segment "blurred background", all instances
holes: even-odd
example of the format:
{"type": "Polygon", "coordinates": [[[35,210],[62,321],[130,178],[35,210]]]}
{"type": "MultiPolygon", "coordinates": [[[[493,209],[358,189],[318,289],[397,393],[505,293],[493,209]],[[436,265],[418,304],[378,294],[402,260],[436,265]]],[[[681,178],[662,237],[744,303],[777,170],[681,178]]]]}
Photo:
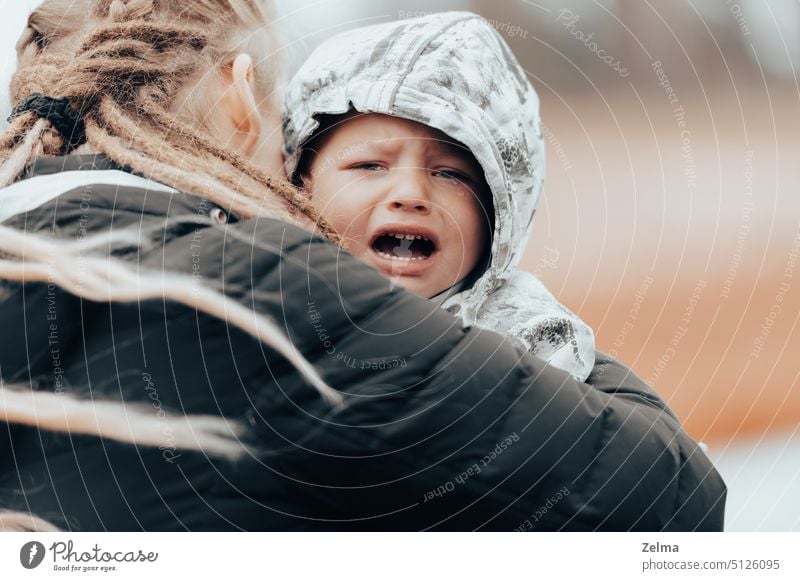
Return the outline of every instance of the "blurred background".
{"type": "MultiPolygon", "coordinates": [[[[726,529],[748,531],[800,531],[800,191],[800,3],[796,0],[398,0],[278,0],[276,15],[284,37],[290,73],[318,42],[341,30],[374,22],[413,17],[434,10],[472,10],[487,18],[508,41],[540,96],[548,156],[546,183],[523,267],[537,274],[560,300],[595,329],[598,347],[629,365],[667,400],[695,439],[704,441],[729,487],[726,529]]],[[[14,67],[13,45],[35,0],[0,0],[4,14],[0,27],[0,71],[4,88],[14,67]]],[[[0,106],[7,117],[7,94],[1,94],[0,106]]]]}

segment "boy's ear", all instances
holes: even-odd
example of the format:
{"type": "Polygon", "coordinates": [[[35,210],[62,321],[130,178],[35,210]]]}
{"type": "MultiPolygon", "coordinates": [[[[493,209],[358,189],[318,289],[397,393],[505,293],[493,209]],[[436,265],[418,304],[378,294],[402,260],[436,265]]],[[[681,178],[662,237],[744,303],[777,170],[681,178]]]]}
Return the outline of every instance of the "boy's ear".
{"type": "Polygon", "coordinates": [[[313,184],[312,177],[306,173],[298,173],[296,179],[297,185],[304,190],[307,196],[310,198],[313,190],[313,184]]]}
{"type": "Polygon", "coordinates": [[[230,69],[229,85],[225,93],[225,99],[229,116],[242,138],[239,145],[246,154],[251,154],[261,135],[262,127],[262,117],[257,104],[254,91],[254,79],[252,58],[247,54],[243,53],[237,56],[230,69]]]}
{"type": "Polygon", "coordinates": [[[312,196],[313,190],[314,173],[312,170],[317,157],[316,142],[316,138],[312,138],[305,142],[302,148],[293,177],[291,181],[297,186],[305,190],[306,194],[309,198],[312,196]]]}

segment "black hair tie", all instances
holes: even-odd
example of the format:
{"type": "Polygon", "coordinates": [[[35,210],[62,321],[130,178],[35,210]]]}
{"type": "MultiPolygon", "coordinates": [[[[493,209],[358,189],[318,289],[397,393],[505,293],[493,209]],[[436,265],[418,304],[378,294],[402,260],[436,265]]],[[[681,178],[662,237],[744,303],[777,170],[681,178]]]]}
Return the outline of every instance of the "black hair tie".
{"type": "Polygon", "coordinates": [[[34,112],[39,118],[47,119],[62,136],[65,142],[65,153],[67,154],[80,145],[86,142],[85,126],[82,114],[73,108],[70,101],[67,97],[58,99],[35,92],[25,99],[14,108],[8,120],[10,122],[15,118],[27,112],[34,112]]]}

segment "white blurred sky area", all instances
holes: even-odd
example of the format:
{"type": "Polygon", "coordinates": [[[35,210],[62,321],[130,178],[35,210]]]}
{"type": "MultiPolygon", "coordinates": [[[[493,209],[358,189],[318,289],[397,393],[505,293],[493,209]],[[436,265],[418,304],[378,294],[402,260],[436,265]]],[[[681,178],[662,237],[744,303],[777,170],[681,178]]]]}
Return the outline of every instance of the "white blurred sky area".
{"type": "MultiPolygon", "coordinates": [[[[274,0],[278,24],[288,47],[289,71],[293,70],[316,44],[339,31],[370,23],[408,17],[418,13],[436,10],[471,10],[490,17],[499,13],[494,0],[274,0]]],[[[750,34],[740,40],[746,45],[752,44],[760,56],[760,65],[775,74],[787,76],[800,67],[800,4],[795,0],[732,0],[726,3],[721,0],[680,0],[688,13],[699,15],[707,24],[732,22],[732,6],[745,17],[750,34]]],[[[564,7],[582,15],[585,22],[590,19],[593,27],[601,31],[608,14],[623,10],[631,0],[539,0],[535,3],[528,0],[504,0],[501,11],[507,9],[515,18],[530,19],[528,25],[539,19],[547,25],[558,26],[550,16],[564,7]]],[[[14,46],[29,13],[42,0],[0,0],[0,113],[4,122],[9,110],[7,91],[8,81],[15,68],[14,46]]]]}
{"type": "MultiPolygon", "coordinates": [[[[416,13],[437,10],[471,10],[486,15],[496,15],[497,9],[494,0],[274,0],[279,23],[289,47],[290,69],[296,66],[318,42],[339,31],[368,23],[407,17],[416,13]]],[[[795,0],[741,0],[725,2],[721,0],[681,0],[687,13],[699,15],[708,25],[733,22],[733,9],[746,22],[750,33],[741,41],[754,46],[760,56],[761,64],[772,73],[787,75],[800,68],[800,4],[795,0]]],[[[527,0],[506,0],[502,3],[516,17],[529,18],[531,22],[538,19],[557,27],[550,15],[564,8],[582,15],[584,21],[598,19],[591,25],[601,31],[609,14],[622,10],[630,0],[539,0],[535,3],[527,0]]],[[[8,107],[6,83],[15,68],[13,48],[28,14],[42,0],[0,0],[0,85],[3,89],[0,104],[5,112],[8,107]]]]}
{"type": "Polygon", "coordinates": [[[736,440],[730,443],[711,448],[708,453],[715,466],[722,476],[728,488],[725,530],[744,532],[774,532],[789,531],[800,532],[800,511],[798,507],[797,496],[800,491],[800,427],[792,431],[773,433],[764,438],[736,440]]]}
{"type": "Polygon", "coordinates": [[[16,58],[14,48],[31,10],[41,2],[37,0],[0,0],[0,13],[2,17],[0,21],[0,126],[4,126],[10,110],[8,94],[8,84],[16,66],[16,58]]]}

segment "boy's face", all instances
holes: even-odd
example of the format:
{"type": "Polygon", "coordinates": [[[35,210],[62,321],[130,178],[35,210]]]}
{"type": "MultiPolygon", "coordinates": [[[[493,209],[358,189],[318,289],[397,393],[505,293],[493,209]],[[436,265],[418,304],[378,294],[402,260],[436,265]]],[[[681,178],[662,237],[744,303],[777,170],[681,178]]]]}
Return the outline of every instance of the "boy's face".
{"type": "Polygon", "coordinates": [[[351,114],[339,120],[315,142],[316,153],[304,177],[304,183],[316,207],[347,240],[354,255],[377,268],[396,283],[411,291],[428,298],[449,288],[466,276],[476,267],[489,243],[491,228],[489,221],[490,212],[485,212],[480,201],[492,199],[482,169],[468,150],[439,131],[413,121],[377,114],[351,114]]]}

